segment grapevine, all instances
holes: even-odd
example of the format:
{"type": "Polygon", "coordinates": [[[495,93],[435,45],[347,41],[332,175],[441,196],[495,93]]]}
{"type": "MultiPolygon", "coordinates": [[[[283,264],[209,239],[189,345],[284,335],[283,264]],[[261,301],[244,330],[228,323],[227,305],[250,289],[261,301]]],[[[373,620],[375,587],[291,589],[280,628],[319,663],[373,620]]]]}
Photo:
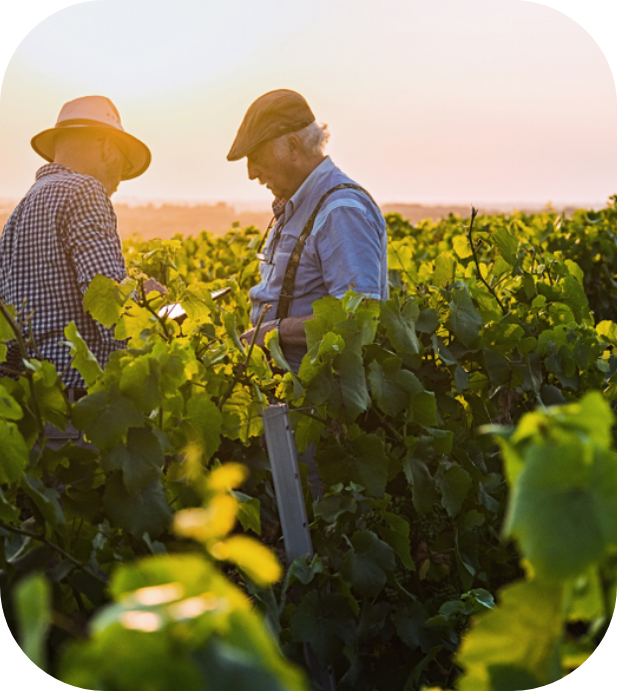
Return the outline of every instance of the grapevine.
{"type": "MultiPolygon", "coordinates": [[[[169,679],[195,690],[212,683],[208,669],[235,679],[232,658],[252,660],[239,691],[253,691],[261,678],[269,689],[306,690],[305,652],[309,647],[322,668],[331,668],[341,691],[433,687],[476,689],[498,669],[540,686],[569,670],[598,643],[612,616],[617,566],[611,556],[617,537],[592,524],[594,511],[581,514],[567,536],[579,546],[572,550],[539,508],[548,499],[565,522],[572,503],[555,493],[566,476],[580,496],[610,508],[617,495],[617,475],[611,406],[617,401],[617,326],[610,320],[617,306],[617,196],[600,212],[577,210],[570,218],[552,213],[457,217],[412,225],[397,215],[388,215],[390,300],[372,301],[350,291],[341,299],[325,298],[315,303],[307,355],[298,374],[287,371],[280,345],[273,339],[266,350],[238,339],[249,327],[249,289],[258,279],[259,230],[234,228],[225,236],[125,242],[129,278],[122,289],[101,276],[94,280],[84,301],[95,320],[112,316],[116,337],[128,343],[99,368],[72,324],[64,333],[89,394],[70,404],[53,366],[33,358],[25,316],[13,305],[0,309],[0,361],[17,338],[25,370],[0,377],[0,584],[7,621],[18,637],[26,621],[21,602],[38,596],[50,622],[39,638],[45,652],[38,661],[53,675],[84,688],[135,689],[133,672],[155,685],[169,679]],[[288,403],[299,451],[314,447],[323,496],[314,501],[301,468],[315,557],[286,564],[260,412],[270,400],[288,403]],[[551,637],[536,642],[551,650],[552,667],[515,657],[514,621],[553,621],[551,637]],[[51,448],[41,431],[50,423],[61,431],[69,422],[95,445],[94,451],[69,441],[59,451],[51,448]],[[146,274],[168,287],[168,296],[135,292],[146,274]],[[180,323],[159,315],[166,303],[179,302],[188,316],[180,323]],[[501,639],[483,663],[478,653],[496,630],[501,639]],[[210,295],[225,286],[230,292],[215,302],[210,295]]],[[[540,624],[527,637],[549,635],[540,624]]]]}

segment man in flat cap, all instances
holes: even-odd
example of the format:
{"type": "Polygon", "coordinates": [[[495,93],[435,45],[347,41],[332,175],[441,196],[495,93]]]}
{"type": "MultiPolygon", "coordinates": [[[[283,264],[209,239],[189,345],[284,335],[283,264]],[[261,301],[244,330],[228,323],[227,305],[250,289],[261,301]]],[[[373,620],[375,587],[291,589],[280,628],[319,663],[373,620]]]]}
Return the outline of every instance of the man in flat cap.
{"type": "MultiPolygon", "coordinates": [[[[294,91],[282,89],[267,93],[256,100],[248,109],[227,158],[232,162],[247,157],[248,176],[267,186],[275,197],[273,205],[276,221],[265,242],[260,270],[262,281],[249,292],[252,304],[251,322],[256,325],[263,306],[269,303],[273,309],[261,326],[256,342],[262,346],[266,332],[276,328],[288,363],[297,372],[307,348],[304,321],[312,317],[313,301],[328,295],[341,298],[349,288],[375,299],[388,299],[386,230],[383,216],[370,195],[340,170],[324,152],[329,135],[326,126],[317,122],[306,100],[294,91]]],[[[252,329],[242,336],[249,341],[254,334],[252,329]]]]}
{"type": "MultiPolygon", "coordinates": [[[[87,96],[66,103],[62,108],[55,126],[36,135],[31,142],[33,149],[49,163],[36,172],[36,181],[7,220],[0,241],[0,299],[28,315],[32,313],[32,331],[38,352],[31,352],[32,357],[39,355],[55,365],[69,391],[77,398],[83,394],[84,381],[76,370],[70,367],[71,357],[64,335],[64,327],[72,321],[101,365],[105,364],[110,354],[122,345],[113,339],[113,332],[95,321],[84,310],[83,297],[92,279],[98,273],[120,282],[127,276],[115,214],[110,198],[121,181],[138,177],[149,167],[151,156],[148,147],[123,129],[117,109],[109,99],[101,96],[87,96]]],[[[3,368],[5,374],[14,374],[22,367],[17,349],[13,344],[3,368]]],[[[164,289],[151,279],[145,289],[164,289]]]]}

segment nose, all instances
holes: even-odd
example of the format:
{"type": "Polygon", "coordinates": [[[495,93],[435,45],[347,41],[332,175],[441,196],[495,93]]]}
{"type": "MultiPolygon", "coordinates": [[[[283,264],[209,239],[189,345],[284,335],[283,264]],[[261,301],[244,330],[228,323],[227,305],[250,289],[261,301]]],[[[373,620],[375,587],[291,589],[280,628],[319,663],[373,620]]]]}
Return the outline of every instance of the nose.
{"type": "Polygon", "coordinates": [[[247,159],[247,169],[249,180],[253,180],[259,177],[260,169],[256,164],[251,161],[247,159]]]}

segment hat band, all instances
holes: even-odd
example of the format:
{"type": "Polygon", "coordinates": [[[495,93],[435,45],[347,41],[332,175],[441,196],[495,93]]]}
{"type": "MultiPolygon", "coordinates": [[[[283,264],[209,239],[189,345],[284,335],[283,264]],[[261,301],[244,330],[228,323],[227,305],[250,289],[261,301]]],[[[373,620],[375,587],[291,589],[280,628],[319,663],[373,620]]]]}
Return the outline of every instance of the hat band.
{"type": "Polygon", "coordinates": [[[125,131],[109,124],[94,120],[86,119],[71,119],[56,123],[55,128],[62,128],[76,126],[85,126],[98,127],[117,130],[118,131],[125,131]]]}

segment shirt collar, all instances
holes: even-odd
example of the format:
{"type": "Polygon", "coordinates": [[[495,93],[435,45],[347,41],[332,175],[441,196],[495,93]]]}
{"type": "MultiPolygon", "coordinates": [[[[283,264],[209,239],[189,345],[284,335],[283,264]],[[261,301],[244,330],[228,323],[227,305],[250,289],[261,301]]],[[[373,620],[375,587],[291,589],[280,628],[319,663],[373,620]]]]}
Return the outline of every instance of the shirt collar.
{"type": "Polygon", "coordinates": [[[319,181],[332,171],[334,164],[330,157],[326,155],[326,158],[312,171],[292,197],[288,201],[285,207],[285,216],[286,220],[290,219],[294,212],[305,200],[309,193],[319,181]]]}
{"type": "Polygon", "coordinates": [[[35,176],[36,180],[38,180],[42,177],[46,175],[58,173],[75,174],[75,171],[66,166],[56,163],[50,163],[45,165],[38,169],[35,176]]]}

